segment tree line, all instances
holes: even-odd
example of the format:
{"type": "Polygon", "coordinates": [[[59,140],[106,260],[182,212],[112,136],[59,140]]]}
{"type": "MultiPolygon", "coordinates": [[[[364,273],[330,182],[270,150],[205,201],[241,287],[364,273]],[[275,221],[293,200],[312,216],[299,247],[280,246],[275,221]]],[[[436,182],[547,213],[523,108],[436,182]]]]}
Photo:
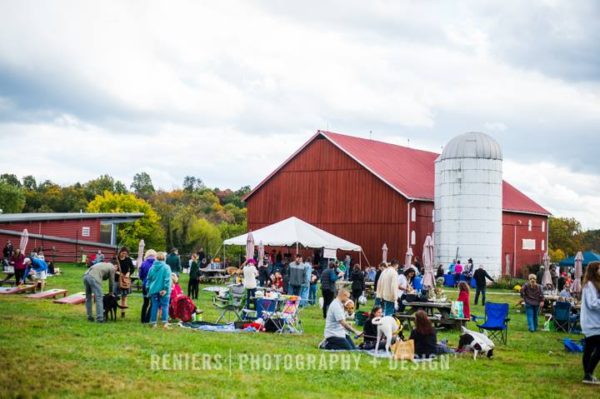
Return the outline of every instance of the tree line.
{"type": "Polygon", "coordinates": [[[185,177],[181,188],[176,188],[170,191],[156,189],[149,174],[145,172],[135,174],[129,188],[122,182],[108,175],[104,175],[84,183],[77,183],[70,185],[60,185],[49,180],[38,182],[34,176],[26,176],[20,179],[13,174],[5,173],[0,176],[0,209],[2,213],[41,212],[142,212],[145,216],[134,223],[119,225],[118,238],[119,243],[135,249],[141,237],[145,240],[147,248],[165,249],[176,247],[183,253],[189,253],[202,247],[210,254],[216,254],[223,240],[236,235],[243,234],[246,230],[246,208],[241,198],[251,190],[248,185],[237,190],[213,188],[206,187],[201,178],[190,176],[185,177]]]}
{"type": "Polygon", "coordinates": [[[553,261],[559,261],[568,256],[573,256],[579,251],[592,251],[600,253],[600,229],[590,230],[584,231],[579,221],[574,218],[562,217],[551,217],[549,220],[549,255],[553,261]]]}

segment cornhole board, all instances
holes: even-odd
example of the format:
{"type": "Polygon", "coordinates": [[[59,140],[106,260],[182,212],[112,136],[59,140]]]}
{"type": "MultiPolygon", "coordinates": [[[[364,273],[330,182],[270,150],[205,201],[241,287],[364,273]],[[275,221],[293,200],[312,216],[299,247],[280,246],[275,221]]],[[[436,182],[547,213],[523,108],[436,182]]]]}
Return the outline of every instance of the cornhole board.
{"type": "Polygon", "coordinates": [[[28,292],[35,292],[35,290],[36,286],[32,284],[33,285],[26,285],[14,287],[0,287],[0,294],[3,295],[7,295],[23,293],[28,292]]]}
{"type": "Polygon", "coordinates": [[[36,299],[50,299],[48,298],[56,299],[57,296],[61,295],[65,298],[68,292],[66,289],[51,289],[49,290],[43,291],[38,293],[27,295],[27,298],[36,299]]]}
{"type": "Polygon", "coordinates": [[[67,296],[63,298],[54,300],[53,303],[62,304],[69,304],[73,305],[85,303],[85,301],[86,297],[84,292],[81,292],[67,296]]]}

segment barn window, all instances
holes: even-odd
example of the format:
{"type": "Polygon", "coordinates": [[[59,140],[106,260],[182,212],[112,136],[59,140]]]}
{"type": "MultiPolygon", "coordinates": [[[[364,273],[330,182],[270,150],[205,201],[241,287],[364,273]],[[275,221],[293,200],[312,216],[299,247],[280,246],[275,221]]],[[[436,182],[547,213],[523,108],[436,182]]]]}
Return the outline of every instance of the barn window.
{"type": "Polygon", "coordinates": [[[82,227],[82,237],[90,237],[90,227],[86,226],[84,227],[82,227]]]}
{"type": "Polygon", "coordinates": [[[530,231],[531,233],[532,229],[532,221],[531,218],[528,222],[528,231],[530,231]]]}
{"type": "Polygon", "coordinates": [[[415,245],[416,243],[416,232],[413,230],[411,233],[411,245],[415,245]]]}
{"type": "Polygon", "coordinates": [[[541,228],[542,232],[546,232],[545,231],[546,224],[545,221],[542,221],[541,228]]]}
{"type": "Polygon", "coordinates": [[[542,240],[541,243],[541,250],[544,251],[545,251],[545,240],[542,240]]]}
{"type": "Polygon", "coordinates": [[[535,250],[536,248],[536,240],[534,239],[523,239],[522,242],[522,249],[525,250],[535,250]]]}
{"type": "Polygon", "coordinates": [[[416,209],[413,207],[411,211],[411,221],[414,222],[416,221],[416,209]]]}

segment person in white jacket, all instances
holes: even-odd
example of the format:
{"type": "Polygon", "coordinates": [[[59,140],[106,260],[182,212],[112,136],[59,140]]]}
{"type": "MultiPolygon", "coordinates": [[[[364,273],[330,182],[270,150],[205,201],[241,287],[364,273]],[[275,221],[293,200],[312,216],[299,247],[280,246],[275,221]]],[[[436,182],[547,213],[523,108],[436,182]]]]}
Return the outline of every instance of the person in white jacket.
{"type": "Polygon", "coordinates": [[[246,306],[248,309],[251,303],[255,303],[254,297],[256,293],[257,283],[256,277],[258,276],[258,271],[256,267],[256,261],[253,259],[249,259],[245,264],[243,268],[243,284],[246,291],[247,298],[246,301],[246,306]]]}
{"type": "Polygon", "coordinates": [[[600,262],[593,262],[587,265],[583,284],[581,310],[581,323],[582,331],[585,337],[585,346],[583,355],[583,359],[584,376],[583,383],[590,384],[600,385],[600,380],[594,377],[594,370],[600,361],[600,262]]]}

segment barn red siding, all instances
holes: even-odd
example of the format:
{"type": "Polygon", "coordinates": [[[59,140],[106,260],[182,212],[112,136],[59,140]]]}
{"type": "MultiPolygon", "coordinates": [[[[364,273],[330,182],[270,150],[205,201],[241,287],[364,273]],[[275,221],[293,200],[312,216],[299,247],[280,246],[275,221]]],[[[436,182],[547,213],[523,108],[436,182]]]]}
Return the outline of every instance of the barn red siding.
{"type": "Polygon", "coordinates": [[[523,276],[528,273],[524,267],[528,265],[541,264],[543,255],[547,250],[548,218],[545,216],[504,212],[503,215],[503,239],[502,246],[503,252],[502,257],[503,275],[507,272],[506,258],[509,257],[510,261],[510,275],[523,276]],[[523,249],[523,239],[528,239],[535,240],[535,250],[527,250],[523,249]],[[532,226],[531,231],[529,231],[529,221],[531,220],[532,226]],[[515,250],[515,240],[516,242],[516,253],[515,250]],[[544,228],[542,230],[542,224],[544,224],[544,228]]]}
{"type": "MultiPolygon", "coordinates": [[[[4,223],[0,223],[0,229],[14,231],[20,233],[26,228],[30,234],[36,234],[46,236],[52,236],[74,240],[78,240],[80,243],[65,243],[45,238],[30,237],[27,247],[28,252],[38,247],[42,247],[49,260],[54,255],[56,261],[67,261],[71,262],[81,259],[81,254],[85,253],[89,255],[96,252],[99,248],[108,256],[112,256],[115,252],[109,248],[94,246],[85,242],[100,242],[100,229],[101,221],[98,219],[83,219],[81,220],[57,220],[24,222],[16,223],[10,222],[4,223]],[[89,237],[82,237],[82,227],[90,227],[90,233],[89,237]]],[[[19,243],[21,237],[0,233],[0,242],[3,247],[7,240],[11,240],[15,248],[19,243]]]]}
{"type": "Polygon", "coordinates": [[[329,232],[362,246],[370,263],[374,264],[380,261],[382,244],[386,243],[389,249],[388,258],[398,257],[403,259],[406,248],[406,230],[407,200],[377,178],[325,139],[316,139],[279,171],[262,187],[249,198],[247,204],[249,229],[257,229],[292,216],[295,216],[329,232]]]}

